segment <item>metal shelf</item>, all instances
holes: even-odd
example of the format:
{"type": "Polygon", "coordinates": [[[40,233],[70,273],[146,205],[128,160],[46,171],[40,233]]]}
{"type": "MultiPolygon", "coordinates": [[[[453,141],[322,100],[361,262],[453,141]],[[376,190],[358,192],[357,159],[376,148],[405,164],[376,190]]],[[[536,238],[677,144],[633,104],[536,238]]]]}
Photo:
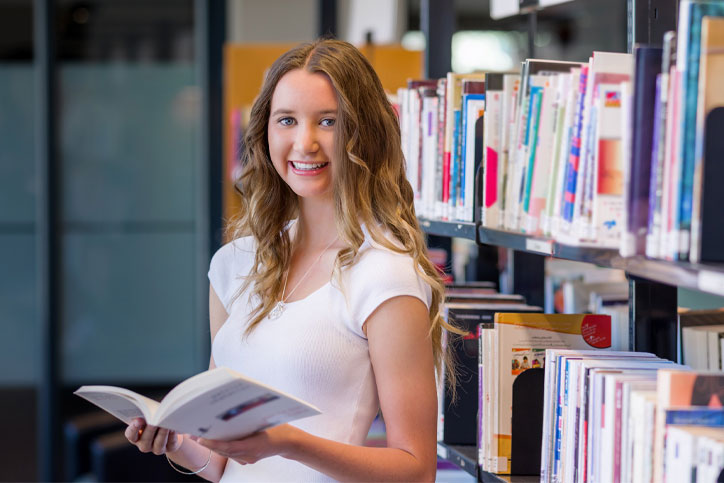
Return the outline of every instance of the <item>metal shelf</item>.
{"type": "Polygon", "coordinates": [[[450,445],[441,442],[437,442],[437,449],[438,456],[452,463],[473,476],[479,481],[485,483],[536,483],[540,480],[539,476],[498,475],[480,470],[477,461],[477,457],[478,451],[476,446],[450,445]]]}
{"type": "Polygon", "coordinates": [[[624,258],[615,249],[605,249],[588,246],[572,246],[549,239],[532,237],[528,235],[478,227],[478,238],[479,242],[552,257],[594,264],[598,266],[623,270],[630,275],[664,284],[697,290],[724,296],[724,265],[709,265],[648,259],[640,256],[624,258]]]}
{"type": "Polygon", "coordinates": [[[423,230],[428,234],[446,237],[454,237],[463,238],[471,240],[476,240],[476,223],[457,221],[431,220],[423,218],[419,218],[419,222],[423,230]]]}
{"type": "Polygon", "coordinates": [[[498,246],[520,251],[563,259],[594,264],[601,267],[623,270],[636,277],[665,284],[706,292],[724,297],[724,265],[710,265],[647,259],[642,256],[623,258],[616,249],[606,249],[590,246],[577,246],[565,244],[551,239],[492,229],[465,222],[420,219],[420,224],[424,231],[433,235],[464,238],[477,241],[478,243],[498,246]]]}

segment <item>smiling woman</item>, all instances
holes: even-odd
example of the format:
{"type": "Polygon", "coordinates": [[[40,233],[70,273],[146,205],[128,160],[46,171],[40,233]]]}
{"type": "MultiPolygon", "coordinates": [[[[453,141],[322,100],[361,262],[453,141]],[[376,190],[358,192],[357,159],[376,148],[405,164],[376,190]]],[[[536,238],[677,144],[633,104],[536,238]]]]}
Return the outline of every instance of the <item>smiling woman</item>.
{"type": "MultiPolygon", "coordinates": [[[[237,441],[193,440],[138,422],[127,429],[127,438],[143,451],[153,451],[214,481],[315,481],[336,480],[433,481],[436,474],[436,367],[439,371],[446,356],[441,343],[443,327],[456,331],[440,317],[443,289],[438,273],[430,261],[414,211],[412,190],[406,179],[397,118],[372,67],[358,50],[343,41],[323,40],[291,49],[271,66],[253,108],[244,143],[243,172],[238,184],[242,196],[240,213],[232,225],[234,241],[222,247],[212,259],[210,270],[211,367],[225,366],[314,404],[323,414],[271,428],[237,441]],[[373,448],[362,446],[373,420],[380,409],[384,415],[387,432],[386,448],[373,448]]],[[[454,372],[448,372],[446,379],[454,385],[454,372]]]]}
{"type": "Polygon", "coordinates": [[[321,73],[311,73],[301,69],[288,72],[279,82],[272,97],[271,108],[272,112],[268,126],[268,133],[270,157],[278,174],[300,198],[300,203],[311,198],[324,198],[331,199],[334,164],[332,160],[334,154],[335,130],[334,126],[338,107],[336,94],[328,77],[321,73]]]}

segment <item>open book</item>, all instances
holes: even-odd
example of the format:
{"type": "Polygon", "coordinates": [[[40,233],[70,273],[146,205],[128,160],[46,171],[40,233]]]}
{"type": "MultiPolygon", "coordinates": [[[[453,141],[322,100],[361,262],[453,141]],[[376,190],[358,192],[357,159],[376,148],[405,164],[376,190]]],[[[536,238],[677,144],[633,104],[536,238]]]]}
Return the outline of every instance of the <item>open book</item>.
{"type": "Polygon", "coordinates": [[[301,400],[260,383],[227,368],[219,367],[200,373],[178,384],[159,402],[123,388],[111,386],[82,386],[74,393],[129,424],[133,418],[142,417],[151,425],[170,429],[182,434],[190,434],[210,439],[227,440],[236,439],[273,426],[322,413],[317,408],[301,400]]]}

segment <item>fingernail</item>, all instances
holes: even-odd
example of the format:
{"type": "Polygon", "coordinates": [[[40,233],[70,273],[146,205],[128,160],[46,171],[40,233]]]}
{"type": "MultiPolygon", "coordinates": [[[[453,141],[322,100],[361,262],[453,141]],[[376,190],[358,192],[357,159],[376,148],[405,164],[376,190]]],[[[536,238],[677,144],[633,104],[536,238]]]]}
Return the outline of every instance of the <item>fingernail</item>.
{"type": "Polygon", "coordinates": [[[189,438],[190,439],[193,441],[197,442],[199,439],[199,437],[194,435],[190,435],[189,438]]]}

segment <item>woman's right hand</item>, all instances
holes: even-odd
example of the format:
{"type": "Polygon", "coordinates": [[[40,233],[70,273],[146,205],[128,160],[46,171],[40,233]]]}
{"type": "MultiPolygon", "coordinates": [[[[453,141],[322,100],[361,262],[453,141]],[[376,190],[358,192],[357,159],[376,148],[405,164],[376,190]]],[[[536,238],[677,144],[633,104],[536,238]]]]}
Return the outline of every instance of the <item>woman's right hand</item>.
{"type": "Polygon", "coordinates": [[[129,442],[138,447],[139,450],[144,453],[152,452],[157,455],[174,452],[180,448],[183,441],[183,436],[178,434],[174,431],[163,428],[147,425],[143,418],[135,418],[129,425],[125,431],[125,435],[129,442]]]}

